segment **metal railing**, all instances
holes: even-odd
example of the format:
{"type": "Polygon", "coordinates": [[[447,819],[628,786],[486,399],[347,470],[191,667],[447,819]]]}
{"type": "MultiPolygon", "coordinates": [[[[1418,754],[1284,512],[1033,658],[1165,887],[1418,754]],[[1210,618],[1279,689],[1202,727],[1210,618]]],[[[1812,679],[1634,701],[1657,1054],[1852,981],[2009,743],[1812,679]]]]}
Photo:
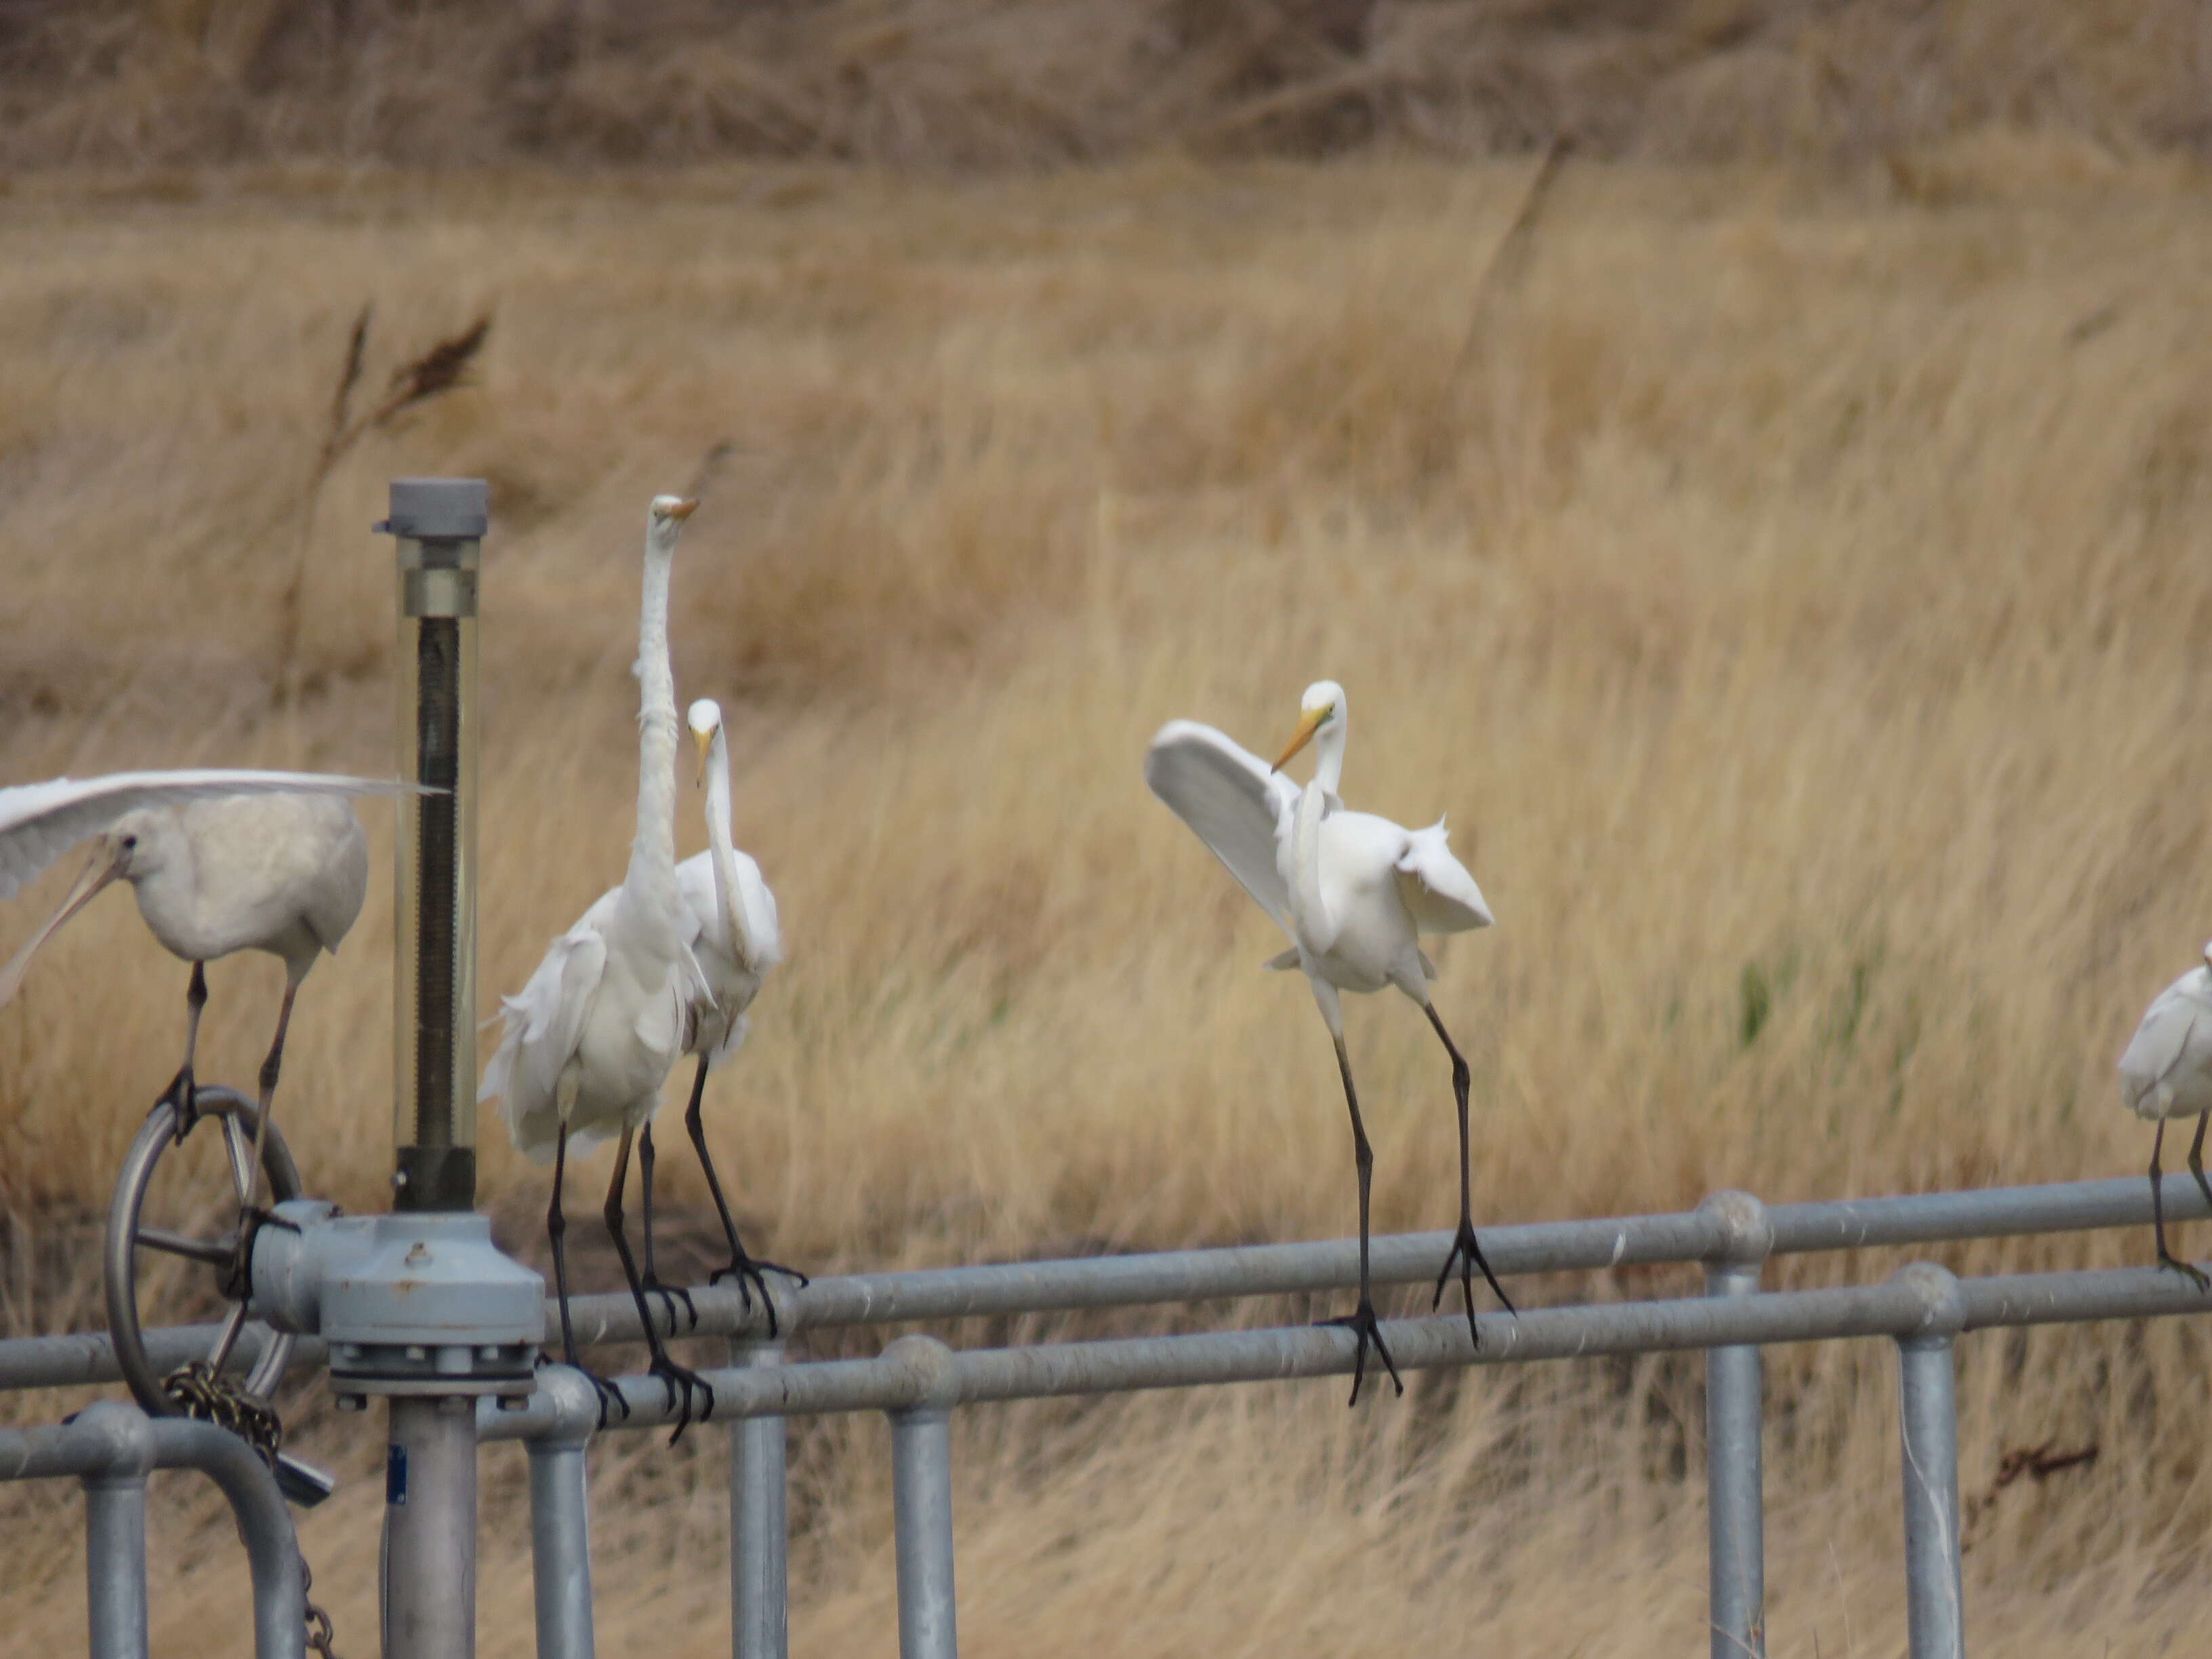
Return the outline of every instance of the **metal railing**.
{"type": "MultiPolygon", "coordinates": [[[[2148,1225],[2148,1182],[2128,1180],[1768,1206],[1744,1193],[1714,1194],[1693,1212],[1486,1229],[1486,1250],[1500,1274],[1600,1269],[1630,1263],[1702,1263],[1705,1297],[1556,1307],[1480,1316],[1479,1349],[1459,1316],[1388,1322],[1387,1340],[1401,1368],[1423,1369],[1705,1349],[1711,1643],[1716,1659],[1765,1653],[1761,1346],[1885,1335],[1899,1345],[1910,1651],[1918,1659],[1964,1653],[1954,1344],[1973,1329],[2212,1311],[2212,1301],[2177,1273],[2147,1268],[1960,1278],[1932,1263],[1911,1264],[1882,1284],[1777,1292],[1759,1290],[1764,1261],[1778,1255],[2148,1225]]],[[[731,1445],[732,1644],[737,1659],[781,1659],[787,1645],[784,1418],[826,1413],[882,1410],[891,1422],[902,1659],[949,1659],[957,1651],[950,1424],[955,1408],[990,1402],[1341,1375],[1352,1368],[1355,1340],[1340,1327],[1247,1329],[955,1351],[929,1335],[901,1335],[876,1357],[791,1364],[732,1288],[697,1288],[696,1334],[732,1338],[730,1365],[704,1372],[731,1445]]],[[[829,1278],[777,1296],[781,1332],[1341,1291],[1357,1282],[1354,1240],[829,1278]]],[[[597,1426],[598,1401],[580,1376],[553,1365],[521,1410],[479,1406],[478,1439],[526,1441],[529,1457],[540,1659],[591,1659],[593,1650],[584,1455],[597,1426]]],[[[103,1334],[0,1341],[0,1389],[96,1383],[118,1376],[103,1334]]],[[[1376,1239],[1373,1276],[1382,1283],[1427,1282],[1450,1237],[1437,1232],[1376,1239]]],[[[641,1335],[634,1303],[618,1294],[575,1299],[579,1340],[619,1343],[641,1335]]],[[[641,1375],[616,1380],[631,1413],[614,1427],[641,1430],[672,1420],[659,1382],[641,1375]]],[[[205,1351],[206,1327],[147,1333],[155,1364],[205,1351]]],[[[2203,1217],[2208,1210],[2194,1183],[2176,1179],[2163,1188],[2170,1218],[2203,1217]]],[[[301,1338],[293,1365],[320,1364],[320,1344],[301,1338]]],[[[258,1349],[247,1340],[233,1362],[250,1365],[258,1349]]],[[[266,1654],[290,1650],[264,1632],[266,1654]]],[[[0,1438],[0,1479],[13,1471],[0,1438]]]]}

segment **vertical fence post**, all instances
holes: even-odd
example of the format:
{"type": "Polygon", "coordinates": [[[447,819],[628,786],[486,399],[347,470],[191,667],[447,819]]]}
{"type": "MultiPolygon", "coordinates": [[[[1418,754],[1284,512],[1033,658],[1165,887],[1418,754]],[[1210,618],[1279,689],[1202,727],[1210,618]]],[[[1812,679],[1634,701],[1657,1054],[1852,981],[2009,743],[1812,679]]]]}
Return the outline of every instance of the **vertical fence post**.
{"type": "Polygon", "coordinates": [[[888,1413],[891,1430],[897,1588],[901,1659],[957,1659],[957,1648],[951,1467],[950,1419],[957,1395],[950,1349],[932,1337],[908,1334],[887,1346],[883,1355],[915,1372],[915,1404],[888,1413]]]}
{"type": "Polygon", "coordinates": [[[559,1421],[554,1431],[528,1442],[533,1582],[538,1659],[594,1659],[595,1649],[586,1457],[599,1412],[597,1395],[579,1372],[565,1365],[549,1365],[539,1370],[539,1389],[554,1401],[559,1421]]]}
{"type": "Polygon", "coordinates": [[[396,1396],[391,1401],[386,1513],[382,1553],[383,1651],[387,1659],[473,1659],[476,1608],[477,1446],[474,1400],[460,1396],[396,1396]]]}
{"type": "Polygon", "coordinates": [[[1901,1450],[1911,1659],[1964,1659],[1964,1630],[1954,1353],[1956,1334],[1963,1325],[1963,1310],[1956,1279],[1942,1267],[1923,1263],[1901,1269],[1897,1279],[1917,1284],[1929,1301],[1929,1322],[1921,1331],[1899,1339],[1901,1450]]]}
{"type": "MultiPolygon", "coordinates": [[[[731,1538],[732,1635],[733,1659],[786,1659],[787,1650],[787,1541],[786,1423],[781,1417],[737,1419],[729,1429],[731,1538]]],[[[739,1339],[732,1342],[731,1364],[737,1368],[781,1364],[785,1351],[781,1340],[739,1339]]]]}
{"type": "Polygon", "coordinates": [[[146,1475],[142,1472],[85,1477],[82,1481],[86,1504],[89,1647],[93,1659],[146,1659],[149,1650],[146,1527],[146,1475]]]}
{"type": "MultiPolygon", "coordinates": [[[[1763,1364],[1757,1346],[1714,1347],[1706,1353],[1706,1448],[1709,1523],[1709,1617],[1711,1659],[1765,1659],[1763,1498],[1763,1364]]],[[[1771,1243],[1771,1229],[1760,1200],[1746,1193],[1726,1191],[1708,1195],[1699,1211],[1720,1219],[1723,1235],[1720,1247],[1705,1262],[1706,1292],[1717,1297],[1755,1294],[1771,1243]]]]}

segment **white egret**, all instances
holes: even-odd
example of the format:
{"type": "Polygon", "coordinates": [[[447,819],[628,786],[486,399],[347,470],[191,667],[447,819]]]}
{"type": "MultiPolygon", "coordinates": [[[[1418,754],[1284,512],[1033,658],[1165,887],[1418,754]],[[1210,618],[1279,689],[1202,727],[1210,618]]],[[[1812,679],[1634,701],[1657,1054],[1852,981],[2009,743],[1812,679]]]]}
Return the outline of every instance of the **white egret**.
{"type": "MultiPolygon", "coordinates": [[[[688,1000],[686,1054],[698,1058],[685,1119],[732,1254],[731,1261],[708,1275],[710,1284],[732,1276],[750,1305],[749,1281],[759,1289],[772,1336],[776,1316],[763,1273],[783,1273],[805,1285],[806,1276],[781,1264],[750,1258],[741,1243],[706,1140],[701,1111],[708,1073],[736,1053],[748,1033],[747,1012],[769,972],[782,960],[776,905],[754,859],[733,846],[727,737],[718,703],[704,697],[690,705],[686,720],[698,750],[700,781],[705,785],[709,848],[677,865],[677,877],[686,917],[684,936],[703,976],[688,1000]]],[[[644,1212],[644,1288],[681,1301],[696,1322],[688,1294],[661,1285],[656,1271],[653,1226],[654,1146],[650,1122],[641,1129],[639,1147],[644,1212]]]]}
{"type": "Polygon", "coordinates": [[[1333,1040],[1352,1121],[1358,1190],[1361,1280],[1357,1310],[1341,1320],[1358,1337],[1352,1401],[1356,1403],[1370,1343],[1403,1393],[1371,1303],[1369,1267],[1372,1157],[1345,1042],[1339,992],[1371,993],[1393,985],[1420,1006],[1451,1057],[1462,1158],[1459,1230],[1437,1279],[1432,1306],[1438,1305],[1455,1264],[1460,1268],[1471,1337],[1476,1340],[1471,1273],[1478,1267],[1510,1312],[1513,1307],[1481,1253],[1472,1223],[1468,1112],[1470,1071],[1431,1001],[1427,987],[1437,973],[1418,945],[1419,936],[1487,927],[1493,919],[1474,879],[1449,849],[1444,823],[1413,831],[1382,817],[1345,810],[1339,794],[1348,722],[1345,692],[1335,682],[1322,680],[1303,694],[1301,723],[1272,769],[1213,727],[1180,720],[1163,726],[1148,749],[1144,774],[1152,790],[1193,830],[1289,937],[1291,948],[1267,962],[1268,969],[1304,970],[1333,1040]],[[1310,740],[1319,757],[1312,781],[1301,792],[1279,771],[1310,740]]]}
{"type": "Polygon", "coordinates": [[[2151,1004],[2118,1061],[2123,1103],[2138,1116],[2158,1122],[2149,1169],[2158,1263],[2189,1277],[2200,1291],[2212,1287],[2204,1272],[2172,1256],[2166,1244],[2160,1191],[2161,1142],[2167,1119],[2195,1116],[2198,1123],[2187,1158],[2188,1167],[2209,1204],[2212,1204],[2212,1183],[2208,1183],[2202,1158],[2209,1112],[2212,1114],[2212,943],[2207,943],[2203,963],[2173,981],[2151,1004]]]}
{"type": "MultiPolygon", "coordinates": [[[[562,1191],[570,1142],[586,1147],[618,1135],[615,1167],[603,1214],[645,1327],[653,1373],[661,1378],[672,1407],[682,1401],[678,1434],[690,1421],[692,1389],[703,1393],[702,1420],[712,1409],[712,1390],[696,1373],[671,1359],[654,1326],[623,1229],[622,1200],[634,1137],[658,1108],[662,1086],[685,1046],[687,1006],[702,980],[684,939],[689,917],[681,901],[673,851],[677,715],[667,635],[671,572],[678,539],[696,501],[664,495],[651,503],[644,559],[637,673],[640,684],[640,770],[635,839],[625,877],[552,945],[520,995],[504,1000],[503,1042],[487,1068],[478,1098],[499,1097],[501,1115],[520,1151],[556,1170],[548,1218],[566,1359],[580,1370],[568,1310],[562,1191]]],[[[629,1409],[617,1393],[594,1376],[602,1402],[629,1409]]]]}
{"type": "Polygon", "coordinates": [[[0,1006],[13,998],[35,952],[70,918],[117,878],[131,882],[142,917],[160,944],[191,967],[185,1061],[162,1098],[174,1104],[179,1139],[195,1117],[194,1058],[206,987],[204,963],[243,951],[264,951],[283,960],[287,977],[274,1038],[263,1065],[252,1157],[232,1150],[240,1204],[251,1211],[261,1147],[297,989],[322,952],[335,951],[357,917],[367,890],[368,859],[364,832],[344,796],[399,794],[413,785],[313,773],[206,769],[125,773],[85,780],[64,779],[0,790],[0,897],[9,896],[74,842],[93,834],[99,837],[94,857],[54,916],[0,970],[0,1006]]]}

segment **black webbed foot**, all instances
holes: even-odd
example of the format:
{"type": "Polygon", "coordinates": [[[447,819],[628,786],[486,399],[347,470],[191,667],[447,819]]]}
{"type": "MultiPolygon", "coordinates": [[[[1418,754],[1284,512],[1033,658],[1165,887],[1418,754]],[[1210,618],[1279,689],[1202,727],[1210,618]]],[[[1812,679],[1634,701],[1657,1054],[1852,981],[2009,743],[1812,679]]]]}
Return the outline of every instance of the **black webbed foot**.
{"type": "Polygon", "coordinates": [[[1517,1311],[1483,1256],[1470,1219],[1462,1216],[1452,1245],[1437,1279],[1431,1310],[1438,1309],[1455,1265],[1459,1269],[1471,1342],[1479,1346],[1480,1340],[1473,1304],[1472,1274],[1477,1267],[1509,1314],[1517,1311]]]}
{"type": "Polygon", "coordinates": [[[709,1273],[708,1283],[719,1284],[726,1277],[736,1281],[744,1307],[750,1312],[756,1291],[768,1317],[768,1334],[772,1337],[778,1334],[775,1303],[769,1293],[764,1275],[771,1272],[791,1278],[796,1288],[803,1288],[811,1282],[805,1274],[785,1266],[764,1260],[754,1260],[739,1249],[730,1262],[709,1273]]]}
{"type": "Polygon", "coordinates": [[[662,1352],[655,1356],[648,1368],[649,1374],[661,1380],[669,1407],[678,1410],[678,1417],[668,1444],[674,1445],[693,1420],[703,1423],[710,1419],[714,1401],[713,1387],[696,1373],[662,1352]],[[694,1417],[693,1395],[695,1389],[703,1401],[694,1417]]]}
{"type": "Polygon", "coordinates": [[[1368,1350],[1370,1345],[1380,1358],[1399,1395],[1404,1395],[1403,1384],[1380,1332],[1378,1321],[1371,1301],[1364,1297],[1353,1314],[1315,1322],[1320,1326],[1347,1326],[1358,1337],[1353,1387],[1346,1405],[1356,1405],[1363,1382],[1368,1350]]]}

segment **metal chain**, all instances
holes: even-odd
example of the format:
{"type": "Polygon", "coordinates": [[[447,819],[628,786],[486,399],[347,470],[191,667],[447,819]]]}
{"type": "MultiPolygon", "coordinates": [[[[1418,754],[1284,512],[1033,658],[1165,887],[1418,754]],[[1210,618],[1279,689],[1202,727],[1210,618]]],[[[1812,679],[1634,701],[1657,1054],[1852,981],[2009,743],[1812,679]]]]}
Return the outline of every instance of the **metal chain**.
{"type": "MultiPolygon", "coordinates": [[[[282,1445],[283,1431],[280,1418],[270,1405],[228,1381],[204,1360],[192,1360],[162,1378],[163,1392],[187,1417],[216,1425],[246,1441],[272,1468],[282,1445]]],[[[338,1659],[334,1650],[335,1632],[330,1615],[311,1600],[313,1572],[302,1552],[299,1557],[306,1613],[307,1644],[323,1659],[338,1659]]]]}

